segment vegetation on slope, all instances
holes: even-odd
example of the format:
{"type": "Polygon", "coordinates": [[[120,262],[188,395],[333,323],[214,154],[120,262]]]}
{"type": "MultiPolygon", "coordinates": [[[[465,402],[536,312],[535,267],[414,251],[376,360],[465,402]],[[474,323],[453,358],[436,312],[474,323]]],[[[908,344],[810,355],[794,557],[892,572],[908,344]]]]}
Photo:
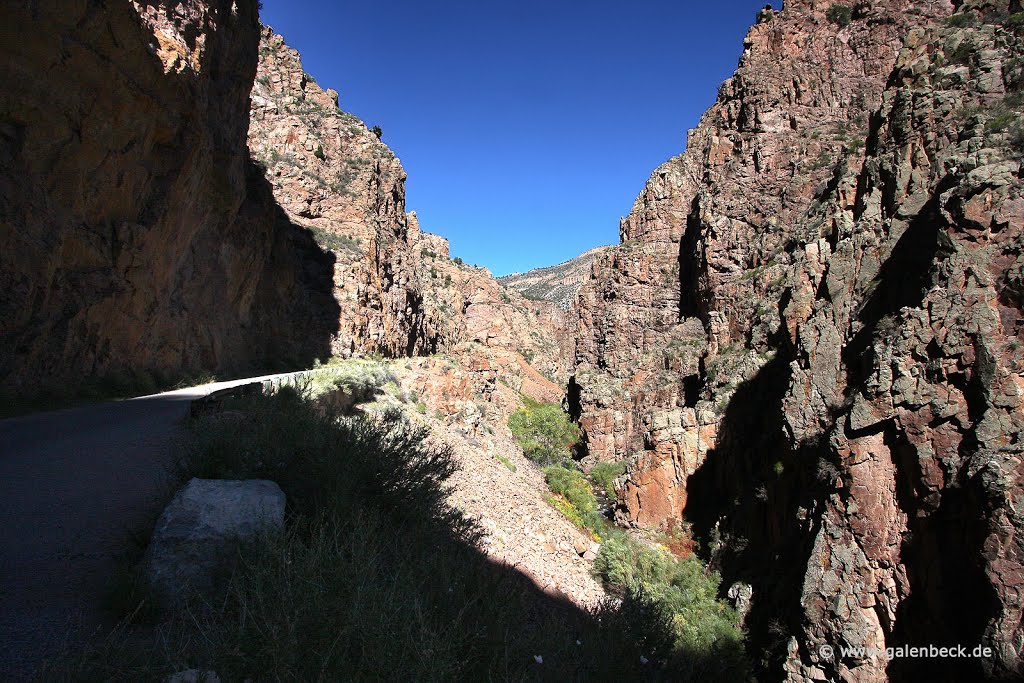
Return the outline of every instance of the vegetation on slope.
{"type": "Polygon", "coordinates": [[[748,671],[738,613],[718,597],[721,578],[693,555],[680,559],[662,547],[657,547],[633,537],[612,525],[601,513],[593,486],[598,486],[614,497],[614,479],[624,472],[624,463],[600,463],[591,469],[590,480],[576,467],[566,441],[579,439],[578,429],[559,406],[525,400],[526,405],[511,416],[509,424],[528,457],[539,463],[555,462],[543,469],[552,496],[548,501],[570,521],[602,543],[593,571],[610,592],[622,600],[617,612],[627,632],[641,644],[645,661],[656,661],[679,680],[744,680],[748,671]]]}
{"type": "Polygon", "coordinates": [[[594,465],[591,469],[589,476],[594,485],[600,487],[606,494],[610,498],[616,498],[616,493],[614,485],[614,480],[624,474],[626,468],[624,460],[616,462],[601,462],[594,465]]]}
{"type": "Polygon", "coordinates": [[[509,418],[508,425],[516,439],[522,447],[526,456],[531,460],[541,465],[555,465],[571,462],[571,448],[579,441],[581,434],[579,427],[571,421],[568,415],[559,405],[540,403],[524,396],[524,406],[516,410],[509,418]]]}
{"type": "Polygon", "coordinates": [[[229,414],[198,419],[191,427],[192,439],[181,464],[183,477],[275,480],[287,494],[286,530],[268,543],[241,548],[238,566],[218,600],[165,616],[154,630],[125,631],[65,671],[47,671],[49,678],[83,680],[164,680],[170,673],[192,668],[217,672],[222,680],[513,680],[536,679],[678,680],[667,660],[656,660],[652,644],[672,641],[667,624],[631,612],[639,602],[608,603],[590,613],[544,593],[517,571],[491,563],[479,548],[481,528],[448,503],[448,478],[457,468],[451,451],[398,413],[341,415],[329,401],[313,400],[301,387],[285,386],[268,396],[237,400],[229,414]]]}
{"type": "Polygon", "coordinates": [[[498,278],[499,282],[508,288],[516,290],[528,299],[553,302],[565,311],[570,309],[582,284],[589,277],[592,264],[597,256],[608,247],[597,247],[565,262],[552,266],[530,270],[525,273],[516,273],[498,278]]]}
{"type": "Polygon", "coordinates": [[[558,465],[545,468],[544,473],[549,489],[559,497],[549,499],[549,503],[580,528],[589,532],[599,540],[606,531],[608,524],[601,514],[591,485],[578,469],[558,465]]]}
{"type": "Polygon", "coordinates": [[[722,577],[706,568],[694,555],[681,560],[666,551],[638,541],[620,532],[603,543],[594,566],[595,574],[604,581],[604,585],[622,598],[621,612],[629,623],[630,633],[651,634],[644,642],[645,650],[669,663],[669,667],[680,680],[747,680],[748,665],[744,651],[743,636],[736,611],[717,597],[722,577]]]}

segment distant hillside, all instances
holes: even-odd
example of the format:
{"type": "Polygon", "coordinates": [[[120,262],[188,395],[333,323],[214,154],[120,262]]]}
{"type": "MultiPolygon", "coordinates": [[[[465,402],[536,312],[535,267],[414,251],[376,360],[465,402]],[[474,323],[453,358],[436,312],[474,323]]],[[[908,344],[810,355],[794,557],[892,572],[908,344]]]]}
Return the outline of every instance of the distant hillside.
{"type": "Polygon", "coordinates": [[[554,302],[564,310],[569,310],[582,283],[588,278],[593,260],[609,247],[602,246],[591,249],[572,259],[556,265],[532,270],[525,273],[514,273],[497,279],[503,285],[519,291],[527,298],[554,302]]]}

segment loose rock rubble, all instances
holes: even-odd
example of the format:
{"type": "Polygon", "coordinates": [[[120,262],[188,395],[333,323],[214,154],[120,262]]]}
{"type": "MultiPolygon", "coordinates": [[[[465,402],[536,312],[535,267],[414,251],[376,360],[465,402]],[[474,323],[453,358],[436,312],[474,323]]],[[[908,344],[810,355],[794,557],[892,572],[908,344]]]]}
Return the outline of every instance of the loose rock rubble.
{"type": "Polygon", "coordinates": [[[604,596],[603,589],[590,573],[599,545],[587,533],[576,528],[546,501],[547,486],[540,468],[525,457],[506,426],[508,417],[520,403],[519,392],[496,380],[492,371],[468,371],[452,366],[455,362],[426,358],[395,362],[393,366],[406,400],[412,394],[423,407],[422,413],[406,403],[405,408],[410,417],[428,424],[438,439],[452,446],[461,468],[452,478],[452,503],[479,522],[486,533],[482,548],[491,557],[526,574],[542,589],[565,596],[583,607],[594,607],[604,596]]]}

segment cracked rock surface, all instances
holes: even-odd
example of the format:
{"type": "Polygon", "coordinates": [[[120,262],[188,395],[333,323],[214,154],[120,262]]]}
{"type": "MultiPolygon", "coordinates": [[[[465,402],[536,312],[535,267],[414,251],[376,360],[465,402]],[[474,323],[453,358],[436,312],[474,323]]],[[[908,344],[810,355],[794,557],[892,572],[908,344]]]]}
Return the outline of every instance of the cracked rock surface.
{"type": "Polygon", "coordinates": [[[832,3],[787,1],[781,11],[763,11],[747,37],[739,68],[690,137],[687,152],[657,169],[622,226],[622,244],[600,257],[579,298],[575,382],[590,460],[628,459],[628,474],[620,481],[619,520],[654,527],[685,515],[730,584],[738,580],[752,585],[749,637],[766,652],[760,664],[767,679],[877,681],[1021,674],[1022,661],[1021,445],[1021,246],[1024,224],[1021,174],[1022,44],[1013,3],[857,2],[848,25],[833,24],[825,14],[832,3]],[[838,648],[955,644],[992,647],[994,657],[968,660],[896,660],[842,655],[838,648]]]}

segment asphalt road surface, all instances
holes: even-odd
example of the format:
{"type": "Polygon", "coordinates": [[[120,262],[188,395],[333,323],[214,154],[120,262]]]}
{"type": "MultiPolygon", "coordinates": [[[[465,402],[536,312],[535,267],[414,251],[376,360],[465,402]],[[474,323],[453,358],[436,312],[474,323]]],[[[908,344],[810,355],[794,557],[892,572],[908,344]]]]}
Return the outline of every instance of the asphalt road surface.
{"type": "Polygon", "coordinates": [[[167,472],[182,420],[188,413],[190,401],[215,390],[250,382],[279,378],[285,375],[270,375],[184,389],[146,397],[0,420],[0,681],[28,679],[43,661],[111,626],[101,607],[101,596],[129,547],[130,533],[151,522],[171,492],[167,472]]]}

